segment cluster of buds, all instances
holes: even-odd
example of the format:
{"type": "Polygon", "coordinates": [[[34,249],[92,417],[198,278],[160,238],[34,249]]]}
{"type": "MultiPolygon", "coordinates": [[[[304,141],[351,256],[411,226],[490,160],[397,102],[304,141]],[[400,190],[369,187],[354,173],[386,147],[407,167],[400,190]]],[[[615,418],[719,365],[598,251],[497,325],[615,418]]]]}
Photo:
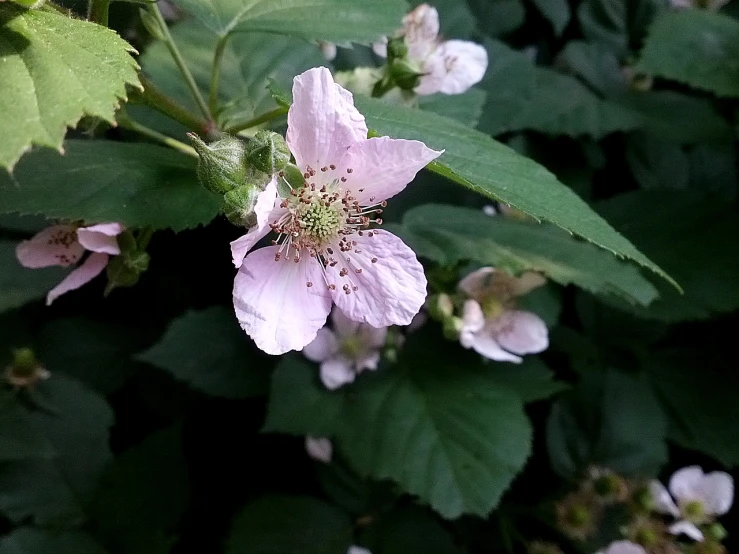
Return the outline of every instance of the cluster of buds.
{"type": "Polygon", "coordinates": [[[276,173],[301,173],[298,168],[289,163],[290,153],[283,137],[271,131],[261,130],[252,138],[244,140],[237,137],[227,136],[208,144],[192,133],[188,134],[199,157],[197,171],[198,181],[208,190],[223,197],[222,209],[224,214],[233,224],[251,228],[257,223],[255,208],[259,193],[263,191],[276,173]]]}

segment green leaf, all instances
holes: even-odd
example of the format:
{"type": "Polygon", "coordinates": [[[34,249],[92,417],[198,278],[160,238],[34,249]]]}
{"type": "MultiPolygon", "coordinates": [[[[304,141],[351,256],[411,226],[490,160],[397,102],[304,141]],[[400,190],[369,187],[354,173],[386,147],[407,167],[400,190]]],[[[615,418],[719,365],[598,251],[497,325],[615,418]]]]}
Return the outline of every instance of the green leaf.
{"type": "MultiPolygon", "coordinates": [[[[16,257],[15,251],[18,242],[0,239],[0,283],[0,312],[21,306],[28,302],[45,296],[47,292],[63,279],[64,273],[62,269],[56,268],[29,269],[21,266],[16,257]]],[[[0,175],[0,182],[4,179],[0,175]]]]}
{"type": "Polygon", "coordinates": [[[106,551],[99,546],[90,535],[79,531],[60,531],[40,529],[31,527],[23,527],[17,529],[10,534],[0,539],[0,554],[47,554],[51,553],[86,554],[106,554],[106,551]]]}
{"type": "Polygon", "coordinates": [[[51,458],[56,454],[53,446],[44,432],[36,426],[26,410],[19,405],[11,392],[7,390],[0,390],[0,462],[16,461],[31,458],[51,458]]]}
{"type": "Polygon", "coordinates": [[[345,554],[351,545],[352,523],[348,516],[336,508],[316,498],[291,496],[267,496],[252,502],[237,515],[234,521],[225,554],[321,554],[345,554]]]}
{"type": "Polygon", "coordinates": [[[562,285],[574,284],[593,293],[606,292],[624,297],[630,301],[645,305],[657,298],[657,291],[650,281],[643,277],[636,266],[616,258],[592,244],[580,240],[550,225],[518,221],[512,218],[487,216],[480,211],[466,208],[429,204],[410,209],[404,217],[401,234],[420,256],[429,258],[443,265],[452,265],[464,260],[471,260],[481,264],[507,268],[517,273],[527,270],[539,271],[562,285]]]}
{"type": "Polygon", "coordinates": [[[530,452],[532,432],[518,390],[497,379],[495,368],[480,368],[479,356],[446,348],[437,337],[428,340],[423,332],[410,336],[398,364],[370,375],[362,375],[355,386],[331,392],[322,389],[309,365],[294,357],[284,359],[275,372],[265,430],[329,436],[336,440],[338,447],[355,468],[377,479],[393,479],[406,491],[418,496],[446,518],[455,518],[466,512],[485,516],[496,505],[514,477],[522,468],[530,452]]]}
{"type": "Polygon", "coordinates": [[[551,24],[557,36],[561,35],[570,21],[571,15],[569,4],[567,0],[534,0],[534,4],[540,12],[551,24]]]}
{"type": "Polygon", "coordinates": [[[486,99],[486,95],[485,91],[475,88],[471,88],[465,93],[454,95],[439,94],[418,97],[418,104],[421,109],[430,111],[456,120],[470,127],[475,127],[479,121],[486,99]]]}
{"type": "Polygon", "coordinates": [[[703,351],[681,349],[662,354],[646,361],[654,386],[666,408],[671,420],[670,438],[685,447],[701,451],[716,458],[728,467],[733,467],[739,464],[739,410],[735,398],[739,384],[733,362],[728,352],[721,356],[703,351]]]}
{"type": "Polygon", "coordinates": [[[580,77],[600,94],[607,97],[625,93],[627,89],[627,82],[622,71],[621,65],[617,57],[607,47],[600,43],[592,43],[584,41],[575,40],[569,42],[558,56],[556,65],[565,67],[580,77]]]}
{"type": "MultiPolygon", "coordinates": [[[[460,2],[457,0],[434,0],[433,7],[437,9],[439,16],[440,34],[448,39],[469,39],[475,32],[477,23],[474,15],[467,4],[469,2],[460,2]]],[[[413,7],[425,3],[423,0],[412,0],[411,4],[413,7]]]]}
{"type": "Polygon", "coordinates": [[[630,50],[638,48],[651,21],[661,12],[665,10],[665,3],[661,0],[585,0],[578,9],[577,15],[584,34],[588,40],[602,43],[620,57],[625,56],[630,50]]]}
{"type": "Polygon", "coordinates": [[[562,74],[552,69],[537,67],[525,54],[514,50],[501,42],[487,41],[486,45],[490,62],[484,82],[488,95],[488,99],[478,128],[494,135],[516,130],[531,129],[554,135],[566,134],[572,136],[586,135],[598,138],[613,132],[633,129],[640,125],[641,118],[630,109],[614,102],[600,98],[574,77],[562,74]]]}
{"type": "Polygon", "coordinates": [[[177,379],[206,394],[231,398],[245,398],[262,394],[267,391],[268,373],[258,364],[253,364],[254,358],[247,339],[235,320],[232,312],[220,306],[201,311],[192,311],[173,321],[165,334],[157,344],[137,356],[138,360],[150,363],[169,372],[177,379]]]}
{"type": "Polygon", "coordinates": [[[632,173],[639,184],[645,189],[687,189],[689,178],[689,160],[687,155],[683,150],[680,145],[662,140],[652,135],[641,133],[634,133],[628,139],[626,158],[632,173]]]}
{"type": "Polygon", "coordinates": [[[651,30],[641,55],[637,68],[647,73],[684,83],[696,88],[712,92],[719,96],[739,97],[739,32],[739,23],[733,18],[726,15],[705,10],[682,10],[666,13],[657,20],[651,30]]]}
{"type": "Polygon", "coordinates": [[[684,294],[678,294],[661,283],[656,283],[662,297],[645,309],[614,301],[615,305],[643,317],[671,321],[707,318],[714,314],[733,310],[739,307],[739,289],[735,286],[739,279],[739,243],[736,239],[739,234],[739,222],[732,208],[724,203],[694,192],[662,191],[654,190],[629,193],[598,204],[598,209],[618,228],[671,273],[684,289],[684,294]]]}
{"type": "Polygon", "coordinates": [[[491,37],[497,37],[513,31],[522,25],[525,19],[525,9],[521,0],[467,0],[471,10],[477,18],[479,30],[491,37]]]}
{"type": "Polygon", "coordinates": [[[29,413],[31,420],[44,433],[54,449],[54,457],[50,459],[26,460],[4,464],[0,471],[0,509],[16,523],[32,515],[37,524],[78,523],[84,519],[86,508],[91,499],[99,477],[110,456],[108,431],[113,422],[113,414],[104,399],[75,381],[57,374],[36,386],[37,398],[43,403],[44,411],[37,410],[29,413]]]}
{"type": "MultiPolygon", "coordinates": [[[[293,77],[305,70],[326,63],[318,47],[296,38],[249,32],[236,34],[228,39],[223,55],[219,88],[219,99],[222,109],[218,116],[219,123],[230,123],[249,120],[276,107],[268,88],[268,83],[273,80],[278,87],[289,88],[293,77]]],[[[210,86],[212,58],[218,38],[194,21],[186,21],[172,28],[171,33],[203,94],[207,96],[210,86]]],[[[144,53],[141,60],[142,66],[161,90],[192,109],[196,109],[191,93],[182,80],[180,72],[165,44],[160,42],[152,44],[144,53]]]]}
{"type": "Polygon", "coordinates": [[[361,542],[374,554],[407,554],[411,552],[417,552],[425,554],[460,554],[464,551],[455,545],[450,533],[429,513],[417,507],[397,508],[387,513],[381,513],[377,521],[364,531],[361,536],[361,542]]]}
{"type": "Polygon", "coordinates": [[[137,74],[138,67],[131,55],[131,46],[107,28],[88,22],[41,10],[24,10],[11,2],[4,2],[0,8],[0,81],[4,84],[0,100],[0,167],[12,168],[25,151],[33,144],[60,149],[67,126],[75,125],[83,115],[94,116],[113,123],[115,110],[121,101],[126,99],[125,85],[140,86],[137,74]]]}
{"type": "Polygon", "coordinates": [[[71,140],[66,143],[64,156],[47,150],[40,150],[25,157],[16,169],[13,177],[0,174],[0,193],[3,211],[27,214],[41,213],[50,218],[74,220],[81,219],[88,223],[116,221],[131,227],[171,228],[181,230],[210,222],[219,211],[219,199],[199,185],[195,176],[195,160],[170,149],[141,143],[121,143],[104,141],[71,140]]]}
{"type": "Polygon", "coordinates": [[[541,166],[485,135],[447,118],[426,112],[393,106],[375,99],[356,97],[355,101],[361,113],[365,115],[369,126],[381,134],[401,138],[421,140],[431,147],[446,152],[428,168],[478,193],[510,205],[538,219],[549,221],[618,255],[635,261],[674,283],[668,275],[642,254],[573,192],[558,181],[555,176],[541,166]]]}
{"type": "Polygon", "coordinates": [[[234,32],[265,32],[291,35],[305,39],[338,42],[372,42],[386,35],[391,35],[400,25],[406,6],[402,0],[375,0],[368,2],[361,0],[177,0],[176,4],[199,19],[212,31],[222,37],[234,32]]]}
{"type": "Polygon", "coordinates": [[[96,528],[107,544],[116,546],[116,553],[141,554],[170,551],[176,527],[188,507],[189,495],[189,477],[183,451],[181,425],[176,425],[153,434],[116,458],[109,466],[102,477],[90,511],[95,521],[96,528]]]}
{"type": "Polygon", "coordinates": [[[577,387],[564,395],[553,405],[547,424],[547,447],[553,469],[564,478],[578,478],[591,465],[609,468],[625,475],[647,477],[655,475],[667,458],[665,439],[667,431],[667,420],[646,379],[627,375],[615,370],[600,371],[592,370],[583,376],[577,387]]]}

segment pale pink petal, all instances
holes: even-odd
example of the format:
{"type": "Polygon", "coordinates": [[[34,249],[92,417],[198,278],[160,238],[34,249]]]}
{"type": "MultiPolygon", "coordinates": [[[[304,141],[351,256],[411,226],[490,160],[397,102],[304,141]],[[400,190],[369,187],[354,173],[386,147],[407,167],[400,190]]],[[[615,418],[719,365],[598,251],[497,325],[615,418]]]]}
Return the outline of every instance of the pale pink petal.
{"type": "Polygon", "coordinates": [[[472,297],[479,297],[485,293],[492,279],[494,274],[497,270],[492,267],[484,267],[470,273],[461,280],[458,285],[458,289],[463,292],[472,297]]]}
{"type": "Polygon", "coordinates": [[[328,271],[328,280],[336,287],[331,292],[334,301],[347,317],[377,327],[385,327],[391,325],[408,325],[423,305],[426,295],[426,279],[421,265],[418,261],[414,252],[397,237],[385,230],[368,232],[352,235],[352,240],[357,242],[355,248],[361,254],[351,253],[349,261],[346,254],[334,247],[340,263],[328,271]],[[339,271],[344,267],[348,268],[349,274],[344,277],[339,277],[339,271]]]}
{"type": "Polygon", "coordinates": [[[388,39],[385,35],[379,40],[372,44],[372,49],[374,53],[378,56],[382,58],[387,58],[387,49],[388,39]]]}
{"type": "Polygon", "coordinates": [[[495,330],[495,336],[501,347],[513,353],[521,355],[541,352],[548,347],[548,331],[546,325],[539,316],[531,312],[511,310],[507,310],[494,320],[491,324],[495,330]]]}
{"type": "Polygon", "coordinates": [[[353,545],[348,549],[347,554],[372,554],[371,551],[365,548],[353,545]]]}
{"type": "Polygon", "coordinates": [[[340,337],[347,337],[352,336],[359,332],[361,323],[350,319],[337,307],[334,307],[330,316],[334,332],[340,337]]]}
{"type": "Polygon", "coordinates": [[[68,266],[77,262],[84,253],[84,249],[77,239],[76,227],[68,225],[54,225],[41,231],[29,240],[23,241],[16,246],[16,256],[22,266],[29,268],[39,268],[53,266],[68,266]]]}
{"type": "Polygon", "coordinates": [[[310,69],[295,78],[293,84],[293,103],[288,112],[288,120],[287,143],[296,160],[297,165],[304,171],[308,165],[316,170],[339,161],[348,147],[357,142],[366,139],[367,127],[364,118],[354,107],[352,94],[335,83],[329,70],[324,67],[310,69]]]}
{"type": "Polygon", "coordinates": [[[487,69],[488,62],[487,51],[481,46],[472,42],[457,40],[451,40],[442,43],[429,55],[424,64],[423,70],[424,74],[419,84],[414,90],[418,95],[427,95],[439,92],[446,94],[460,94],[466,91],[475,84],[481,81],[487,69]]]}
{"type": "Polygon", "coordinates": [[[319,41],[319,46],[324,57],[327,61],[331,61],[335,59],[337,54],[337,46],[334,42],[319,41]]]}
{"type": "Polygon", "coordinates": [[[667,514],[677,517],[679,516],[679,510],[666,488],[657,480],[652,480],[649,484],[649,492],[656,511],[660,513],[667,514]]]}
{"type": "Polygon", "coordinates": [[[696,541],[701,542],[704,540],[703,534],[696,525],[687,521],[681,520],[669,526],[668,530],[671,534],[676,535],[684,534],[696,541]]]}
{"type": "Polygon", "coordinates": [[[325,386],[330,390],[334,390],[346,384],[353,382],[356,376],[352,361],[342,356],[335,356],[322,362],[320,366],[320,377],[325,386]]]}
{"type": "Polygon", "coordinates": [[[686,9],[694,7],[694,0],[670,0],[671,7],[677,9],[686,9]]]}
{"type": "Polygon", "coordinates": [[[727,473],[718,471],[706,474],[702,482],[701,489],[702,500],[705,508],[708,515],[723,515],[727,513],[732,506],[734,494],[734,485],[733,478],[727,473]]]}
{"type": "Polygon", "coordinates": [[[421,4],[404,17],[402,21],[405,35],[405,42],[408,48],[408,55],[409,59],[421,62],[436,48],[439,31],[439,20],[438,11],[433,7],[427,4],[421,4]]]}
{"type": "Polygon", "coordinates": [[[307,345],[302,350],[303,355],[310,360],[316,362],[321,362],[335,355],[339,349],[339,344],[337,339],[333,332],[325,326],[317,332],[316,338],[307,345]]]}
{"type": "Polygon", "coordinates": [[[249,230],[246,234],[230,243],[231,247],[233,262],[236,268],[240,267],[249,250],[260,240],[270,232],[269,222],[277,221],[286,210],[278,206],[275,207],[276,200],[278,199],[276,178],[274,175],[273,178],[259,195],[255,204],[254,210],[257,220],[257,224],[249,230]]]}
{"type": "Polygon", "coordinates": [[[359,334],[364,344],[373,349],[378,349],[384,346],[387,338],[387,327],[374,327],[366,324],[362,324],[359,330],[359,334]]]}
{"type": "Polygon", "coordinates": [[[306,436],[305,441],[305,450],[312,459],[325,463],[331,463],[333,452],[333,446],[330,439],[323,437],[318,438],[310,436],[306,436]]]}
{"type": "Polygon", "coordinates": [[[479,303],[473,299],[469,299],[464,302],[462,312],[462,322],[463,326],[462,331],[464,333],[475,333],[481,330],[485,324],[485,318],[481,307],[479,303]]]}
{"type": "Polygon", "coordinates": [[[626,540],[612,542],[605,551],[605,554],[646,554],[645,549],[639,545],[626,540]]]}
{"type": "Polygon", "coordinates": [[[362,356],[355,361],[355,367],[358,374],[365,370],[376,370],[379,364],[381,357],[380,352],[375,350],[368,353],[362,356]]]}
{"type": "Polygon", "coordinates": [[[291,350],[301,350],[315,338],[319,329],[324,325],[331,308],[331,299],[325,286],[319,264],[305,251],[301,262],[296,263],[284,257],[279,261],[275,261],[278,245],[259,249],[248,254],[235,279],[233,293],[234,309],[241,326],[261,350],[269,354],[282,354],[291,350]]]}
{"type": "Polygon", "coordinates": [[[487,327],[482,330],[469,336],[462,345],[468,348],[471,348],[484,357],[495,361],[521,363],[523,359],[503,349],[497,341],[491,331],[487,327]]]}
{"type": "Polygon", "coordinates": [[[546,282],[546,278],[541,273],[530,271],[526,271],[518,277],[513,279],[513,296],[521,296],[526,294],[537,288],[543,286],[546,282]]]}
{"type": "Polygon", "coordinates": [[[347,178],[342,187],[349,190],[361,205],[371,205],[392,197],[404,189],[413,179],[420,170],[443,153],[429,148],[422,142],[413,140],[395,139],[387,137],[377,137],[361,141],[351,146],[338,164],[337,173],[347,178]]]}
{"type": "Polygon", "coordinates": [[[48,306],[57,298],[65,293],[79,288],[92,280],[104,270],[109,260],[109,255],[102,253],[91,253],[83,263],[72,271],[55,287],[47,294],[46,303],[48,306]]]}
{"type": "Polygon", "coordinates": [[[673,497],[679,502],[684,501],[701,500],[700,489],[705,474],[699,466],[689,466],[679,470],[673,474],[669,481],[668,488],[673,497]]]}
{"type": "Polygon", "coordinates": [[[120,255],[120,249],[116,237],[125,230],[125,226],[119,223],[104,223],[77,229],[77,234],[80,244],[89,251],[114,255],[120,255]]]}

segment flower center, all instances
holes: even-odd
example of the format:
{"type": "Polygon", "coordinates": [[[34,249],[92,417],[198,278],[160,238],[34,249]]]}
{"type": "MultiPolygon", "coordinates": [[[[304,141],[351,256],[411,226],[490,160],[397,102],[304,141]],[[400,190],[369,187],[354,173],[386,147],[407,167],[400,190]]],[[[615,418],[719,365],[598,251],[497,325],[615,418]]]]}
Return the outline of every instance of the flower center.
{"type": "Polygon", "coordinates": [[[365,351],[365,347],[364,343],[359,336],[351,336],[343,339],[340,346],[342,353],[351,359],[357,359],[365,351]]]}
{"type": "Polygon", "coordinates": [[[693,500],[685,503],[680,506],[680,510],[684,518],[689,521],[696,523],[699,523],[703,521],[706,514],[702,503],[698,500],[693,500]]]}
{"type": "Polygon", "coordinates": [[[303,227],[303,232],[318,243],[324,242],[328,239],[332,239],[338,237],[338,232],[342,225],[342,219],[340,211],[336,205],[327,205],[320,202],[312,202],[307,205],[303,204],[299,205],[296,211],[295,216],[303,227]]]}

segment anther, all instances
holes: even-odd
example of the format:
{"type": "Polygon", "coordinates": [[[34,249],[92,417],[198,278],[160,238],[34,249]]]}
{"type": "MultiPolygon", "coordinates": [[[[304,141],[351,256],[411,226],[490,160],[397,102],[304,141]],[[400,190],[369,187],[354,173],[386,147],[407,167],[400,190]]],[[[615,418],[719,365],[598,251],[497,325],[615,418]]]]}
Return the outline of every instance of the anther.
{"type": "Polygon", "coordinates": [[[362,268],[358,268],[360,269],[355,269],[355,273],[357,274],[361,274],[362,272],[362,268]]]}
{"type": "Polygon", "coordinates": [[[329,164],[331,165],[329,166],[331,170],[335,170],[336,168],[337,167],[333,164],[329,164]]]}
{"type": "Polygon", "coordinates": [[[313,286],[313,283],[309,281],[309,282],[306,283],[306,286],[309,288],[313,286]]]}
{"type": "Polygon", "coordinates": [[[378,258],[374,257],[371,259],[371,263],[376,263],[378,260],[378,258]]]}
{"type": "Polygon", "coordinates": [[[346,172],[350,174],[354,171],[353,170],[352,168],[347,168],[346,172]]]}

